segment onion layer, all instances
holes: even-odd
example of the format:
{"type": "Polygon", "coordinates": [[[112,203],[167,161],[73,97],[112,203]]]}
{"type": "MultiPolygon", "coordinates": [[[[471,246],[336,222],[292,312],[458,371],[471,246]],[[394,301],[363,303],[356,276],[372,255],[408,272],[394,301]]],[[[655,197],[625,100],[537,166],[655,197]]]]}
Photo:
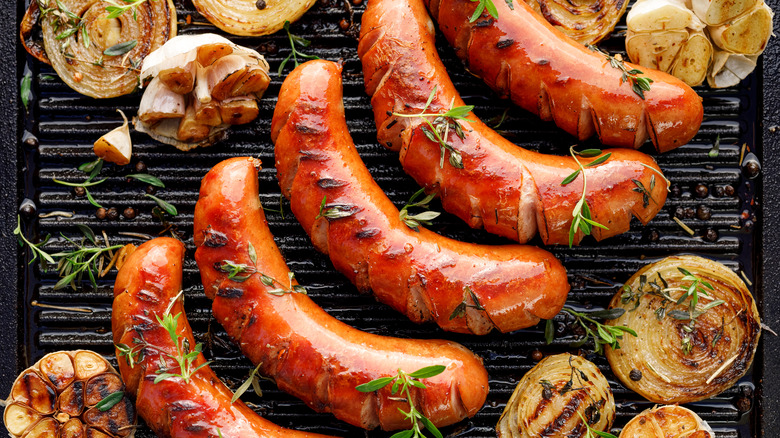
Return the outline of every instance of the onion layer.
{"type": "Polygon", "coordinates": [[[617,294],[610,303],[610,308],[622,308],[627,311],[619,318],[609,321],[610,325],[627,326],[637,331],[638,337],[625,337],[619,349],[606,348],[606,355],[614,373],[627,387],[651,401],[658,403],[686,403],[706,399],[718,394],[731,386],[743,376],[751,365],[760,335],[760,318],[753,298],[743,281],[724,265],[697,256],[674,256],[646,266],[640,270],[625,284],[623,292],[617,294]],[[693,323],[685,316],[690,314],[690,296],[679,304],[675,304],[694,282],[677,268],[686,270],[714,288],[701,287],[709,294],[698,291],[697,315],[693,323]]]}
{"type": "Polygon", "coordinates": [[[137,88],[139,75],[138,68],[145,57],[176,34],[176,13],[171,0],[148,1],[135,6],[135,13],[130,9],[115,18],[108,18],[107,3],[100,0],[39,0],[32,2],[28,13],[22,24],[22,38],[28,50],[35,45],[26,43],[25,30],[32,31],[32,20],[37,13],[42,30],[46,57],[36,56],[44,62],[49,61],[61,79],[77,92],[95,98],[108,98],[129,94],[137,88]]]}
{"type": "Polygon", "coordinates": [[[628,4],[628,0],[525,0],[533,9],[558,29],[573,39],[583,44],[594,44],[601,40],[611,33],[624,13],[628,4]]]}
{"type": "Polygon", "coordinates": [[[714,438],[715,434],[711,427],[694,412],[684,407],[673,405],[658,406],[645,410],[628,422],[621,432],[620,438],[663,438],[674,437],[697,438],[714,438]]]}
{"type": "Polygon", "coordinates": [[[580,357],[569,354],[560,354],[546,357],[542,360],[521,379],[506,406],[496,427],[499,438],[525,438],[585,436],[586,428],[581,418],[586,418],[590,427],[598,431],[608,431],[615,419],[615,407],[613,395],[607,380],[594,364],[580,357]]]}
{"type": "Polygon", "coordinates": [[[258,36],[270,34],[282,29],[285,21],[293,22],[297,20],[314,4],[315,0],[193,0],[194,5],[198,11],[212,23],[223,31],[236,35],[249,36],[258,36]]]}

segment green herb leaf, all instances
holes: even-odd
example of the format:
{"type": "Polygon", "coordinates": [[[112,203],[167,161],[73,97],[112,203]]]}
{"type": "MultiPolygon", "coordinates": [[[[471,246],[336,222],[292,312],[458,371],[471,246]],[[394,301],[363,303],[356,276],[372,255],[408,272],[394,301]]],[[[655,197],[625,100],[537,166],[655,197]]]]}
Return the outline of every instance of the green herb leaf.
{"type": "Polygon", "coordinates": [[[712,148],[709,152],[708,155],[710,158],[714,158],[718,157],[719,153],[720,139],[720,135],[718,134],[712,148]]]}
{"type": "Polygon", "coordinates": [[[108,395],[95,405],[95,408],[102,412],[106,412],[107,411],[117,404],[123,399],[125,394],[124,391],[117,391],[108,395]]]}
{"type": "Polygon", "coordinates": [[[26,112],[29,110],[29,102],[32,97],[31,89],[32,81],[32,75],[30,71],[26,71],[24,76],[22,77],[20,85],[20,97],[26,112]]]}
{"type": "Polygon", "coordinates": [[[137,39],[119,43],[104,50],[103,55],[108,56],[120,56],[125,54],[132,50],[138,43],[137,39]]]}
{"type": "Polygon", "coordinates": [[[248,241],[248,249],[247,247],[249,257],[253,264],[257,264],[257,254],[255,249],[252,243],[248,241]]]}
{"type": "Polygon", "coordinates": [[[563,180],[561,183],[561,187],[569,184],[575,180],[582,170],[578,169],[577,169],[563,180]]]}
{"type": "Polygon", "coordinates": [[[255,377],[261,365],[262,364],[258,364],[251,372],[248,378],[234,393],[231,400],[231,403],[235,403],[246,391],[253,383],[256,377],[255,377]]]}
{"type": "Polygon", "coordinates": [[[149,174],[130,174],[126,177],[136,179],[147,184],[149,184],[156,187],[165,188],[164,184],[161,180],[154,176],[149,174]]]}
{"type": "Polygon", "coordinates": [[[386,386],[395,379],[393,377],[383,377],[371,381],[367,383],[356,386],[355,389],[361,392],[373,392],[378,390],[386,386]]]}
{"type": "Polygon", "coordinates": [[[548,319],[545,323],[545,329],[544,333],[545,343],[548,345],[552,343],[554,339],[554,322],[552,319],[548,319]]]}
{"type": "Polygon", "coordinates": [[[177,216],[178,212],[175,206],[153,195],[149,194],[143,195],[152,199],[156,202],[159,207],[167,213],[172,216],[177,216]]]}
{"type": "Polygon", "coordinates": [[[610,152],[599,157],[584,166],[586,167],[590,167],[598,165],[604,162],[611,157],[611,152],[610,152]]]}
{"type": "Polygon", "coordinates": [[[412,373],[407,374],[414,378],[421,379],[433,377],[442,373],[446,370],[446,367],[442,365],[431,366],[422,368],[412,373]]]}
{"type": "Polygon", "coordinates": [[[97,244],[96,239],[95,233],[93,232],[89,226],[82,224],[76,224],[79,229],[90,242],[95,245],[97,244]]]}

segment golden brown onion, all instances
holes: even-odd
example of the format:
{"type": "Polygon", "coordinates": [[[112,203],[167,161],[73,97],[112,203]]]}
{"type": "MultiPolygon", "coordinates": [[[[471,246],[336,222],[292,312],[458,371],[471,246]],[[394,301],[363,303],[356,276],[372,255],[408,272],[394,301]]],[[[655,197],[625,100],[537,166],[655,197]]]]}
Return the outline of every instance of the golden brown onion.
{"type": "Polygon", "coordinates": [[[44,62],[49,61],[61,79],[77,92],[94,98],[108,98],[129,94],[138,87],[139,67],[144,58],[176,34],[176,13],[171,0],[148,1],[137,5],[135,15],[131,9],[114,18],[108,19],[107,3],[100,0],[34,0],[22,24],[21,37],[27,49],[44,62]],[[42,28],[45,57],[37,53],[36,46],[30,37],[36,16],[42,28]]]}
{"type": "Polygon", "coordinates": [[[547,357],[542,360],[521,379],[511,397],[496,427],[499,438],[573,437],[585,436],[586,429],[581,418],[587,419],[591,428],[600,431],[608,431],[615,417],[615,407],[613,395],[607,380],[594,364],[580,357],[569,354],[560,354],[547,357]]]}
{"type": "Polygon", "coordinates": [[[608,321],[610,325],[630,326],[639,336],[624,338],[619,349],[606,348],[606,355],[615,374],[626,386],[651,401],[658,403],[686,403],[706,399],[718,394],[731,386],[746,373],[752,362],[760,334],[760,320],[754,300],[743,281],[733,272],[722,264],[696,256],[674,256],[646,266],[631,277],[624,287],[611,301],[610,308],[622,308],[627,310],[619,319],[608,321]],[[680,304],[675,304],[693,283],[677,268],[682,268],[712,286],[714,290],[701,286],[709,295],[698,292],[699,300],[695,310],[703,313],[696,317],[694,323],[685,318],[689,313],[690,296],[680,304]],[[721,299],[723,304],[714,305],[721,299]]]}
{"type": "Polygon", "coordinates": [[[670,437],[699,438],[714,438],[714,433],[710,426],[695,413],[684,407],[673,405],[657,406],[644,411],[629,421],[621,431],[620,438],[666,438],[670,437]]]}
{"type": "Polygon", "coordinates": [[[133,403],[129,401],[124,393],[124,385],[119,374],[102,356],[88,350],[61,351],[48,354],[35,364],[21,373],[14,383],[4,411],[4,423],[13,438],[76,438],[85,436],[84,427],[93,428],[93,436],[113,438],[133,438],[135,428],[136,416],[133,403]],[[103,401],[110,398],[113,402],[103,401]]]}
{"type": "Polygon", "coordinates": [[[610,34],[624,13],[628,4],[628,0],[525,0],[529,5],[555,27],[573,39],[583,44],[595,44],[610,34]]]}
{"type": "Polygon", "coordinates": [[[315,0],[193,0],[193,4],[200,13],[216,26],[224,31],[235,35],[256,36],[271,34],[283,28],[285,21],[293,22],[297,20],[314,4],[315,0]]]}

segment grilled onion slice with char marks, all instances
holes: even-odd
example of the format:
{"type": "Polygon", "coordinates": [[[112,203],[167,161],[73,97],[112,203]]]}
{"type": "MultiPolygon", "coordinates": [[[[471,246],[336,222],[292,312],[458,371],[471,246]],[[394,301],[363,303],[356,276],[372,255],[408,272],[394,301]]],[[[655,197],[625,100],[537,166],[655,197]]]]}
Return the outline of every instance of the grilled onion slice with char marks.
{"type": "Polygon", "coordinates": [[[619,438],[714,438],[715,434],[711,427],[694,412],[686,408],[674,405],[657,406],[644,411],[629,421],[622,430],[619,438]]]}
{"type": "Polygon", "coordinates": [[[709,398],[720,393],[731,386],[746,373],[752,362],[760,334],[760,320],[755,302],[746,285],[736,274],[722,264],[696,256],[672,256],[644,267],[631,277],[624,287],[611,301],[610,308],[622,308],[626,310],[623,315],[607,324],[630,326],[639,336],[625,338],[617,351],[606,347],[606,355],[615,374],[627,387],[655,403],[687,403],[709,398]],[[692,296],[688,296],[678,304],[695,282],[694,278],[699,280],[694,322],[690,320],[692,296]]]}
{"type": "Polygon", "coordinates": [[[28,51],[44,62],[49,62],[62,80],[77,92],[95,98],[110,98],[132,93],[138,86],[139,68],[144,58],[176,34],[176,12],[171,0],[146,1],[114,18],[108,18],[110,12],[106,9],[111,4],[100,0],[33,0],[22,24],[22,38],[28,51]],[[38,52],[30,37],[36,16],[42,29],[45,57],[38,52]]]}
{"type": "Polygon", "coordinates": [[[15,438],[65,438],[88,437],[133,438],[135,433],[136,417],[134,405],[124,394],[125,387],[117,371],[101,356],[91,351],[80,350],[76,351],[60,351],[48,354],[18,376],[13,385],[4,412],[4,423],[10,435],[15,438]]]}
{"type": "Polygon", "coordinates": [[[235,35],[250,36],[259,36],[273,33],[283,28],[285,21],[293,22],[297,20],[314,4],[316,0],[192,0],[197,10],[213,24],[222,30],[235,35]]]}
{"type": "Polygon", "coordinates": [[[544,358],[521,379],[506,406],[496,427],[498,438],[577,437],[586,435],[587,429],[583,423],[582,418],[586,419],[591,428],[600,431],[608,431],[615,419],[615,407],[613,395],[607,380],[593,363],[580,357],[569,354],[559,354],[544,358]]]}
{"type": "Polygon", "coordinates": [[[590,45],[595,44],[603,39],[611,33],[624,13],[629,1],[627,0],[525,0],[533,9],[559,30],[581,44],[590,45]]]}

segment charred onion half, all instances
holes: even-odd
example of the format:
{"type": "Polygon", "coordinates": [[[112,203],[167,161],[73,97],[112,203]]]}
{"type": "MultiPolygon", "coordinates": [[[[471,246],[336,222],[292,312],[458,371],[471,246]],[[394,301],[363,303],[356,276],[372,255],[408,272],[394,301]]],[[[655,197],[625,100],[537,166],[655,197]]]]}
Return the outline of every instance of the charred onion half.
{"type": "Polygon", "coordinates": [[[269,66],[264,57],[255,51],[235,44],[219,35],[210,34],[179,36],[172,39],[145,59],[141,73],[141,81],[151,80],[145,91],[138,109],[138,115],[133,122],[137,131],[146,133],[157,140],[186,151],[199,146],[209,146],[224,138],[230,125],[245,124],[254,120],[260,112],[257,103],[270,83],[269,66]]]}
{"type": "Polygon", "coordinates": [[[581,357],[568,354],[560,354],[544,358],[521,379],[506,406],[496,427],[498,438],[534,438],[542,436],[585,436],[588,428],[582,420],[587,420],[589,428],[599,431],[608,431],[615,418],[615,407],[613,395],[609,383],[597,367],[591,362],[581,357]]]}
{"type": "Polygon", "coordinates": [[[97,438],[133,438],[135,430],[136,415],[133,403],[128,400],[124,392],[125,386],[116,370],[99,354],[85,350],[72,351],[61,351],[48,354],[35,364],[21,373],[14,382],[4,412],[4,423],[11,436],[19,438],[74,438],[78,437],[97,438]]]}
{"type": "Polygon", "coordinates": [[[213,24],[222,30],[235,35],[250,36],[259,36],[273,33],[281,29],[286,21],[293,22],[297,20],[314,4],[316,0],[192,0],[197,10],[213,24]]]}
{"type": "Polygon", "coordinates": [[[639,336],[623,338],[620,349],[606,348],[606,355],[614,373],[627,387],[655,403],[687,403],[709,398],[720,393],[731,386],[746,373],[752,362],[760,334],[760,320],[756,305],[746,285],[736,274],[722,264],[697,256],[674,256],[646,266],[634,274],[610,303],[610,308],[622,308],[626,310],[621,317],[607,322],[611,325],[626,325],[635,330],[639,336]]]}
{"type": "Polygon", "coordinates": [[[160,0],[143,2],[112,18],[108,8],[112,4],[99,0],[33,0],[22,21],[21,30],[21,39],[28,51],[39,60],[51,64],[61,79],[77,92],[95,98],[110,98],[132,93],[137,87],[141,63],[147,55],[161,46],[170,38],[176,35],[176,12],[171,0],[160,0]],[[36,23],[42,27],[44,54],[38,45],[32,36],[36,23]]]}
{"type": "Polygon", "coordinates": [[[715,434],[711,427],[694,412],[686,408],[674,405],[657,406],[644,411],[629,421],[622,430],[619,438],[666,438],[670,437],[689,438],[714,438],[715,434]]]}
{"type": "Polygon", "coordinates": [[[612,32],[625,11],[629,0],[525,0],[531,7],[551,24],[568,36],[582,44],[589,45],[595,44],[603,39],[612,32]]]}

